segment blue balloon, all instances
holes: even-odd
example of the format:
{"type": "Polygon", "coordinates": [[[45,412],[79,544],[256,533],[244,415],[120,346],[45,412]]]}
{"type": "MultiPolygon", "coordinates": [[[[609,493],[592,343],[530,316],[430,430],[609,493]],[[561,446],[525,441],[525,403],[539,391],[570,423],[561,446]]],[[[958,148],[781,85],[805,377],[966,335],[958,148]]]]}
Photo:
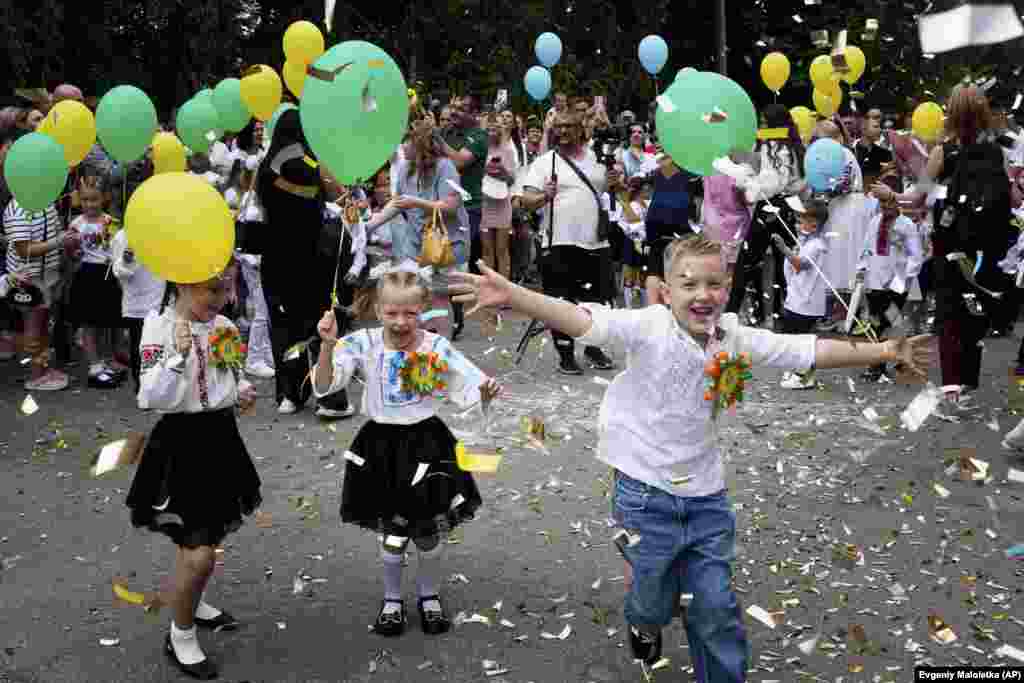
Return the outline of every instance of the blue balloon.
{"type": "Polygon", "coordinates": [[[804,162],[805,177],[808,184],[815,192],[827,192],[835,189],[845,171],[846,157],[843,147],[836,141],[826,138],[822,138],[815,142],[807,149],[804,162]]]}
{"type": "Polygon", "coordinates": [[[532,66],[526,73],[524,79],[524,85],[526,90],[532,99],[539,102],[545,99],[551,91],[552,83],[550,72],[546,68],[539,66],[532,66]]]}
{"type": "Polygon", "coordinates": [[[668,58],[668,46],[664,39],[656,35],[651,35],[646,37],[640,42],[638,52],[640,61],[647,72],[654,76],[660,72],[667,62],[668,58]]]}
{"type": "Polygon", "coordinates": [[[538,37],[535,44],[535,53],[538,60],[544,67],[550,68],[559,62],[562,52],[563,47],[560,39],[556,34],[549,32],[545,32],[538,37]]]}

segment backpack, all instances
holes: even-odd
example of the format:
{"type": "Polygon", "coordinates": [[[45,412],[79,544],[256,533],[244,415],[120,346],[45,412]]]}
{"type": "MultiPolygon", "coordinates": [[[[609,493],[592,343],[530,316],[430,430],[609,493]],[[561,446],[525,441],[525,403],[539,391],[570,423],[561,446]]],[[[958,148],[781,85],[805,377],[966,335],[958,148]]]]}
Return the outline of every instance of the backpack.
{"type": "Polygon", "coordinates": [[[956,163],[936,229],[947,244],[946,253],[962,252],[974,261],[977,252],[983,252],[983,261],[977,277],[981,281],[983,272],[987,275],[998,270],[996,264],[1005,254],[1012,238],[1012,204],[1010,183],[1002,149],[994,143],[983,142],[962,146],[957,150],[946,149],[946,159],[956,163]]]}

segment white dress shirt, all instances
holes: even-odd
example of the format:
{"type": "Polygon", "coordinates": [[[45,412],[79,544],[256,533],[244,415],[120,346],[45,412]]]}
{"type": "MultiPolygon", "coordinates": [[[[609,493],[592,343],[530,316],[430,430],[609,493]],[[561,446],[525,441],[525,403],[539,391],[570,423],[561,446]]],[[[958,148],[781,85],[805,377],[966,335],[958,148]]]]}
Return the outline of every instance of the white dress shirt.
{"type": "Polygon", "coordinates": [[[711,495],[725,488],[724,468],[711,402],[705,400],[705,364],[718,352],[749,353],[755,371],[760,365],[803,372],[815,364],[815,335],[783,335],[740,325],[735,314],[723,314],[707,348],[702,348],[689,334],[682,330],[671,311],[661,304],[638,310],[609,309],[595,304],[586,304],[594,322],[588,332],[577,339],[578,343],[602,347],[610,343],[627,351],[626,369],[612,380],[601,406],[599,417],[599,459],[631,477],[676,496],[691,497],[711,495]],[[685,477],[691,478],[676,485],[670,482],[685,477]]]}
{"type": "Polygon", "coordinates": [[[803,316],[817,317],[824,316],[826,311],[826,284],[818,268],[825,269],[825,258],[829,249],[828,241],[819,234],[810,235],[798,232],[799,240],[797,254],[800,259],[799,269],[786,257],[784,261],[784,274],[787,286],[787,292],[784,308],[803,316]]]}
{"type": "Polygon", "coordinates": [[[878,214],[871,221],[867,231],[861,256],[857,265],[857,271],[866,271],[865,282],[865,289],[869,291],[889,289],[898,293],[905,293],[910,282],[920,273],[924,260],[924,253],[921,234],[914,222],[906,216],[897,216],[892,223],[888,238],[889,244],[888,255],[877,254],[877,242],[883,214],[878,214]]]}
{"type": "Polygon", "coordinates": [[[129,263],[124,260],[124,253],[128,247],[126,230],[122,229],[114,237],[111,242],[111,265],[113,274],[121,284],[122,294],[122,315],[127,318],[144,319],[152,312],[157,310],[163,298],[166,287],[166,281],[156,276],[136,259],[129,263]]]}

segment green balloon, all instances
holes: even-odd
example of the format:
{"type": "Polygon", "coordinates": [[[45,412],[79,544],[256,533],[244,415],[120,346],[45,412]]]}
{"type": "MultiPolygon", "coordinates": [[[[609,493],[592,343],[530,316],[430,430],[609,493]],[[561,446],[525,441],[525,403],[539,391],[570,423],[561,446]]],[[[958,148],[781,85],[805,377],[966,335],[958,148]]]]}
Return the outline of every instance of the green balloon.
{"type": "Polygon", "coordinates": [[[221,129],[232,132],[237,132],[243,129],[252,117],[241,98],[241,81],[236,78],[228,78],[221,81],[213,91],[213,103],[219,115],[221,129]]]}
{"type": "Polygon", "coordinates": [[[178,111],[175,124],[178,135],[184,144],[194,152],[201,153],[207,152],[212,142],[209,135],[211,131],[216,138],[216,127],[219,123],[218,111],[211,105],[197,97],[185,103],[178,111]]]}
{"type": "Polygon", "coordinates": [[[118,162],[127,163],[140,159],[150,144],[158,126],[157,112],[150,98],[141,90],[133,86],[123,85],[114,88],[107,93],[98,104],[96,111],[96,123],[97,135],[105,150],[118,162]]]}
{"type": "Polygon", "coordinates": [[[375,45],[361,41],[347,41],[333,47],[314,63],[315,72],[307,77],[301,99],[300,114],[303,130],[310,146],[321,162],[341,183],[352,184],[369,178],[394,152],[401,142],[408,124],[409,102],[406,83],[398,66],[387,53],[375,45]],[[315,75],[320,72],[333,74],[333,80],[329,81],[315,75]]]}
{"type": "Polygon", "coordinates": [[[699,74],[699,71],[692,67],[686,67],[679,70],[675,78],[675,81],[678,81],[684,78],[699,74]]]}
{"type": "Polygon", "coordinates": [[[12,193],[20,206],[27,211],[42,211],[57,199],[65,186],[69,170],[62,146],[48,135],[40,133],[30,133],[17,140],[9,149],[4,164],[4,176],[12,193]]]}
{"type": "Polygon", "coordinates": [[[265,138],[268,141],[273,139],[273,133],[280,116],[286,111],[299,108],[294,104],[289,102],[285,102],[278,107],[268,122],[266,127],[265,138]]]}
{"type": "Polygon", "coordinates": [[[203,101],[207,103],[211,106],[215,106],[213,96],[214,90],[207,88],[201,90],[195,95],[193,99],[203,101]]]}
{"type": "Polygon", "coordinates": [[[674,111],[668,112],[663,105],[658,108],[656,116],[657,131],[666,151],[678,165],[693,173],[704,176],[717,174],[711,162],[736,150],[749,151],[756,144],[757,122],[754,106],[746,92],[735,82],[716,73],[700,72],[695,75],[687,75],[673,83],[663,95],[671,101],[674,111]],[[709,122],[705,118],[716,113],[716,109],[726,115],[725,120],[709,122]]]}

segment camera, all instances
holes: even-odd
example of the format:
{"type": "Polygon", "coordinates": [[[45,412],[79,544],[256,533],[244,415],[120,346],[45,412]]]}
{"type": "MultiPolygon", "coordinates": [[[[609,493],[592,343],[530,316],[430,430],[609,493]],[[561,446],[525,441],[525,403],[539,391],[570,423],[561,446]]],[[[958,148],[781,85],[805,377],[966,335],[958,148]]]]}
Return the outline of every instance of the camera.
{"type": "Polygon", "coordinates": [[[625,126],[615,126],[595,131],[593,135],[594,148],[598,163],[603,165],[610,170],[616,162],[616,151],[628,145],[629,137],[629,128],[625,126]]]}

